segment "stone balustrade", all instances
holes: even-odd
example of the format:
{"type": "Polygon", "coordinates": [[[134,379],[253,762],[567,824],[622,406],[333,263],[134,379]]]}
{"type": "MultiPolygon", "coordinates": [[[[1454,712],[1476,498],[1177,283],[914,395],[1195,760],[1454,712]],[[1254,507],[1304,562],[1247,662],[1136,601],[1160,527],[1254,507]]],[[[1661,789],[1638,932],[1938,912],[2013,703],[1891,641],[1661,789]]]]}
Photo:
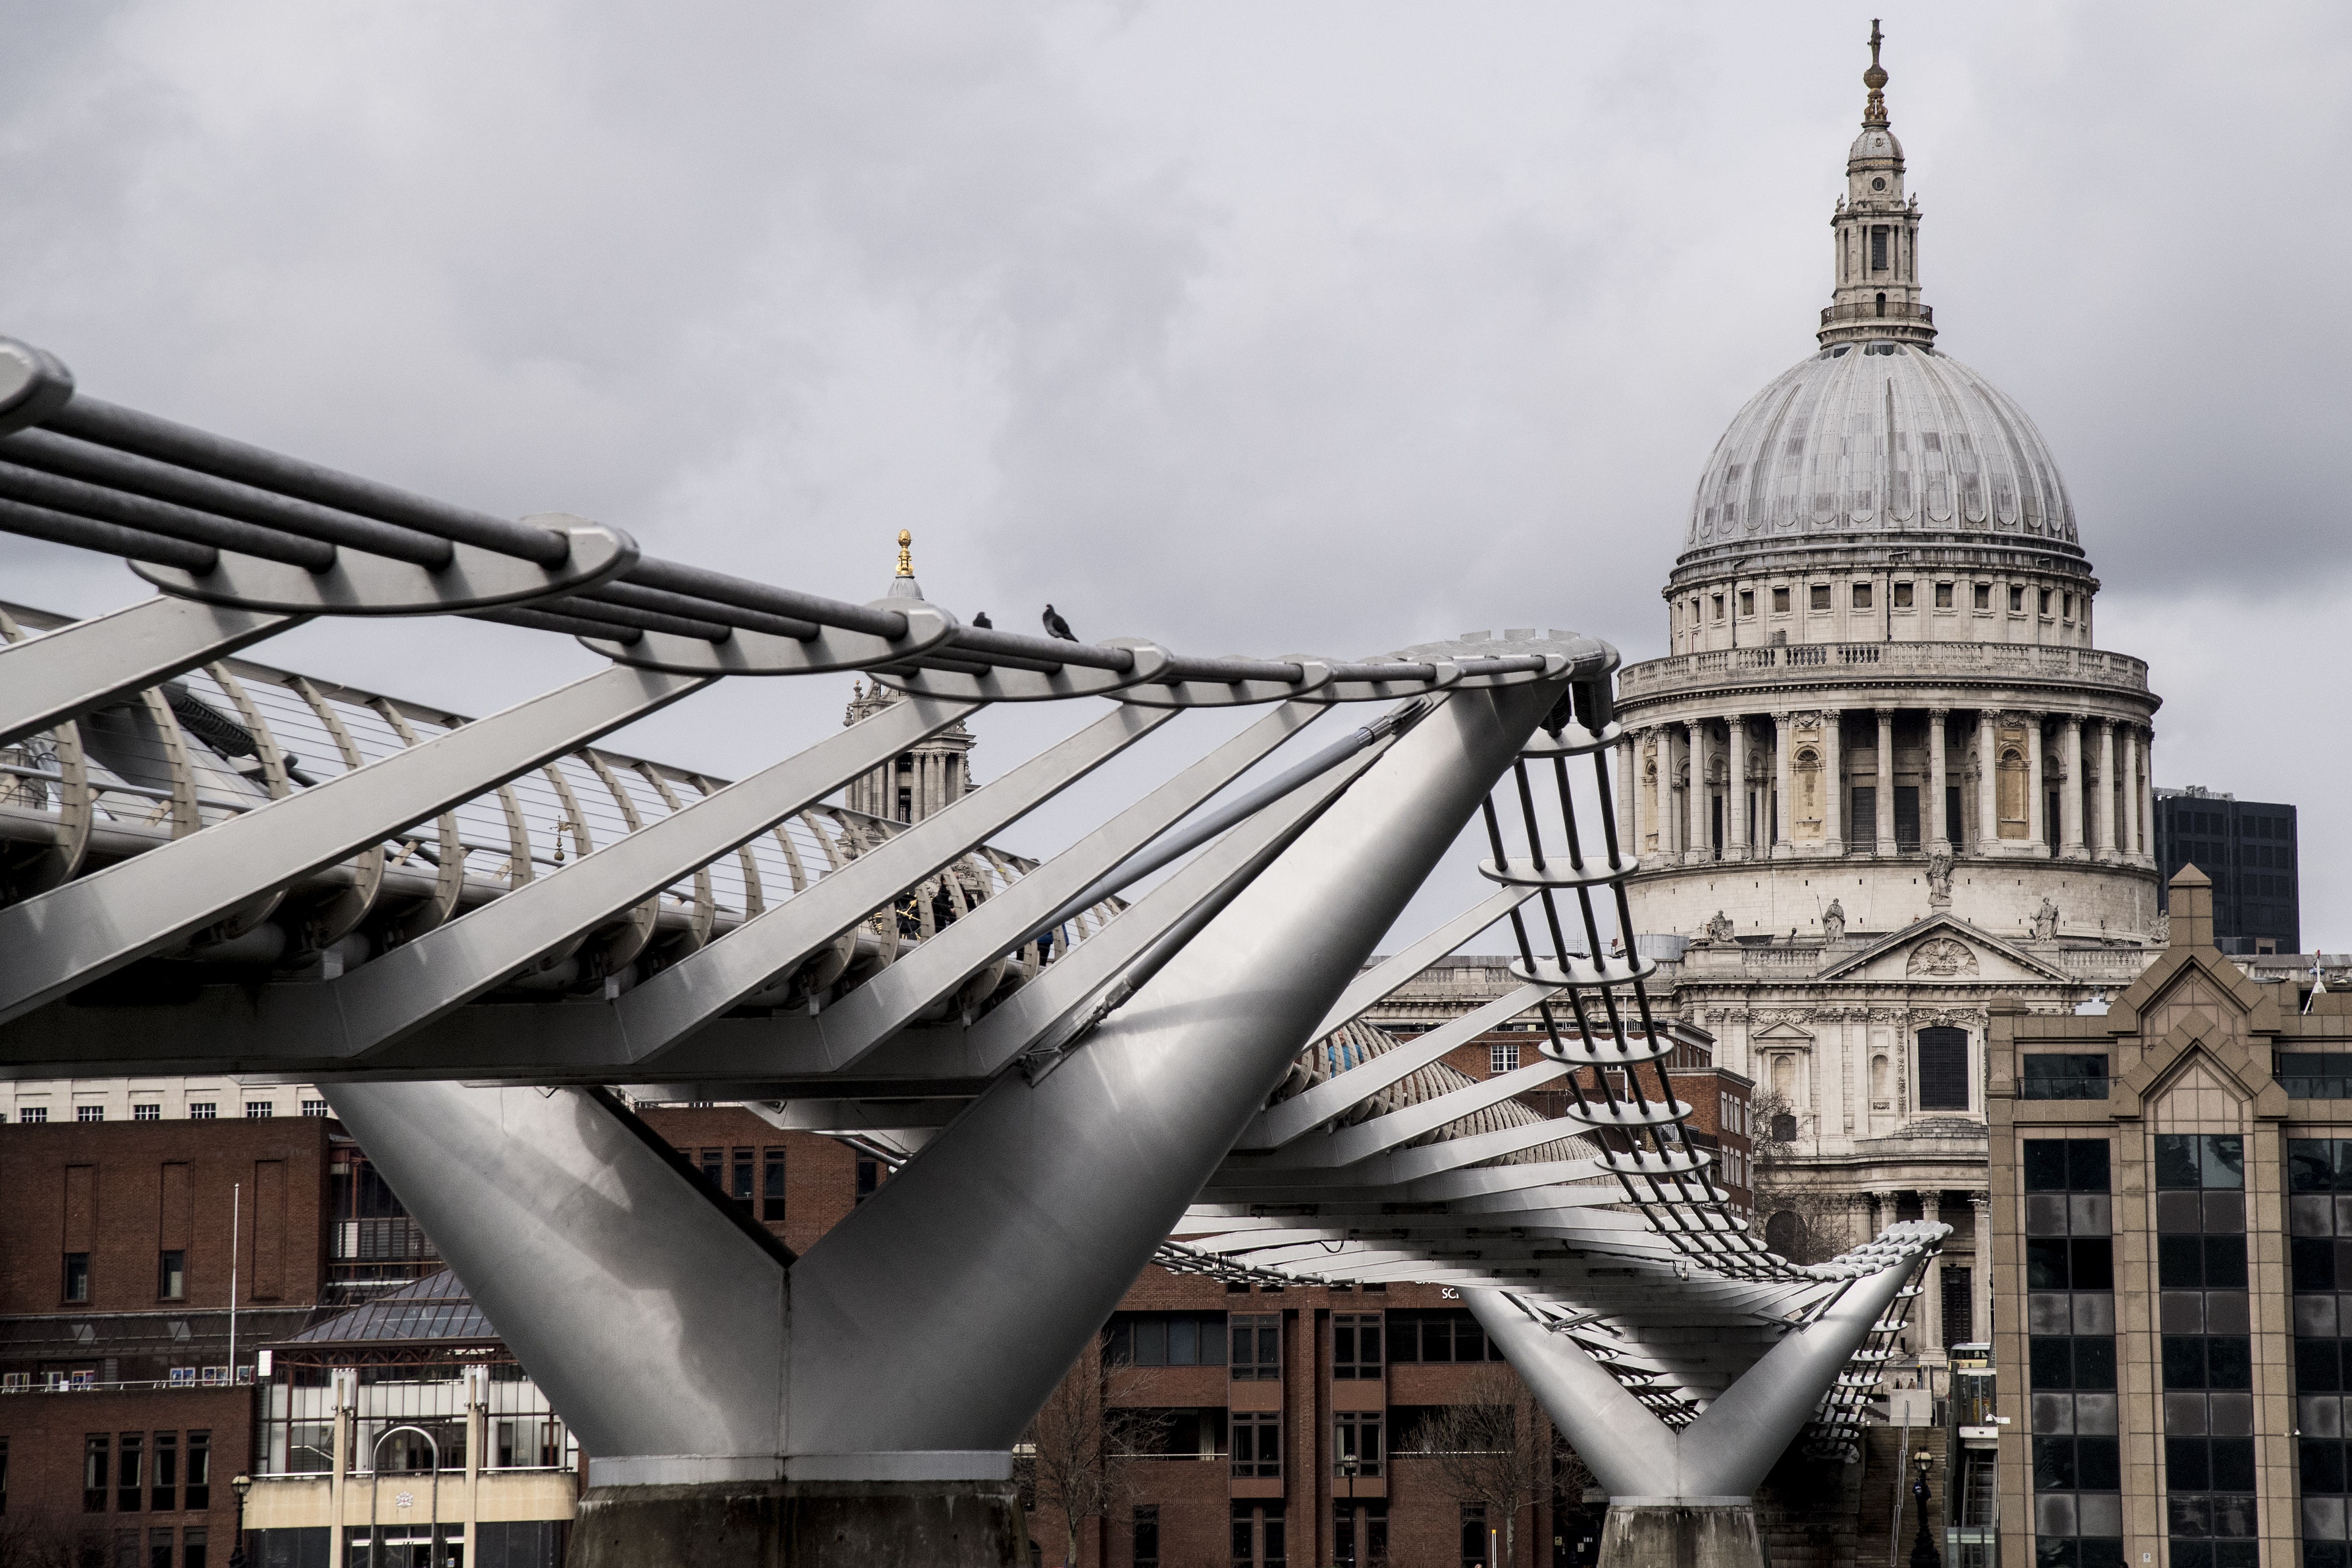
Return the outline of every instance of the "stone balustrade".
{"type": "Polygon", "coordinates": [[[1631,664],[1619,673],[1621,704],[1758,679],[1783,688],[1897,677],[1949,682],[1983,679],[2043,681],[2143,695],[2148,690],[2147,661],[2119,653],[2063,646],[1970,642],[1796,644],[1684,654],[1631,664]]]}

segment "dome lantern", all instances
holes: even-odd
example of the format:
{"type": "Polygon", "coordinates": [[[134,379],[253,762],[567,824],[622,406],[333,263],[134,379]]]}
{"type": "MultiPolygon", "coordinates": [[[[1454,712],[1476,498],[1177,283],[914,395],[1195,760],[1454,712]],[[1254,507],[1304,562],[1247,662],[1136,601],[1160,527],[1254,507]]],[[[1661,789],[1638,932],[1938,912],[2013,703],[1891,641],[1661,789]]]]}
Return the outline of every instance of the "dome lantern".
{"type": "Polygon", "coordinates": [[[1874,19],[1869,43],[1872,61],[1863,79],[1868,92],[1861,130],[1849,153],[1846,194],[1832,217],[1836,265],[1832,303],[1822,311],[1818,338],[1822,346],[1875,339],[1931,346],[1936,337],[1932,313],[1920,298],[1916,244],[1921,213],[1904,189],[1905,162],[1901,144],[1892,132],[1883,90],[1889,78],[1878,59],[1884,38],[1874,19]]]}

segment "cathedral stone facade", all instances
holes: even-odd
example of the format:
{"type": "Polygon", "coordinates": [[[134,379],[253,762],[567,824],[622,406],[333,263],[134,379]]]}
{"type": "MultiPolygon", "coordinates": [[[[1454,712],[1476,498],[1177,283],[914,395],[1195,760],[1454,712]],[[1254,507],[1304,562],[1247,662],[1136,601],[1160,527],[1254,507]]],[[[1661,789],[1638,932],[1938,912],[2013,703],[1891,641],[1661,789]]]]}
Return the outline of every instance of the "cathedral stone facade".
{"type": "Polygon", "coordinates": [[[1975,1258],[1987,1199],[1986,1050],[1996,1012],[2092,1012],[2139,975],[2162,947],[2151,812],[2152,695],[2144,661],[2094,646],[2095,577],[2056,462],[2027,414],[1979,374],[1943,353],[1917,279],[1920,210],[1888,121],[1874,44],[1867,107],[1832,223],[1836,284],[1811,353],[1740,410],[1703,469],[1684,545],[1664,589],[1673,653],[1622,672],[1617,804],[1643,858],[1630,903],[1679,1016],[1715,1036],[1717,1062],[1756,1080],[1759,1129],[1776,1171],[1758,1206],[1774,1243],[1808,1255],[1837,1251],[1898,1217],[1940,1218],[1956,1231],[1914,1321],[1913,1349],[1932,1367],[1946,1345],[1990,1334],[1989,1269],[1975,1258]]]}

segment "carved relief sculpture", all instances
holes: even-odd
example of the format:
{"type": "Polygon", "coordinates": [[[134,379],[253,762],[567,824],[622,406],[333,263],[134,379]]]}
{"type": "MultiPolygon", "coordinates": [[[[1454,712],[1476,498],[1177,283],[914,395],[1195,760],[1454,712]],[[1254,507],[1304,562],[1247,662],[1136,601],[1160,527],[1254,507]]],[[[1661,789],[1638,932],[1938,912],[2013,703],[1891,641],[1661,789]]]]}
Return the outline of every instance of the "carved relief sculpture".
{"type": "Polygon", "coordinates": [[[1976,976],[1979,973],[1979,963],[1975,953],[1967,944],[1951,938],[1937,938],[1922,943],[1912,952],[1907,963],[1907,973],[1914,976],[1948,977],[1976,976]]]}

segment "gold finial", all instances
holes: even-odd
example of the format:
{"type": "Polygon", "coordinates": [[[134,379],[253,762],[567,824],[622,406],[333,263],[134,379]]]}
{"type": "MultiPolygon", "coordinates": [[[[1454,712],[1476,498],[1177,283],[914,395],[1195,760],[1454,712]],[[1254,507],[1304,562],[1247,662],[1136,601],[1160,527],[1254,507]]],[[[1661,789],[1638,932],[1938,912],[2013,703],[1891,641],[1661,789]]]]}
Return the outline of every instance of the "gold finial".
{"type": "Polygon", "coordinates": [[[1863,79],[1868,90],[1864,124],[1869,128],[1885,129],[1889,124],[1882,90],[1890,78],[1880,63],[1880,50],[1884,40],[1877,18],[1874,18],[1872,33],[1868,41],[1872,58],[1863,79]]]}
{"type": "Polygon", "coordinates": [[[911,531],[902,529],[898,535],[898,555],[897,575],[902,578],[911,578],[913,574],[911,567],[911,531]]]}

